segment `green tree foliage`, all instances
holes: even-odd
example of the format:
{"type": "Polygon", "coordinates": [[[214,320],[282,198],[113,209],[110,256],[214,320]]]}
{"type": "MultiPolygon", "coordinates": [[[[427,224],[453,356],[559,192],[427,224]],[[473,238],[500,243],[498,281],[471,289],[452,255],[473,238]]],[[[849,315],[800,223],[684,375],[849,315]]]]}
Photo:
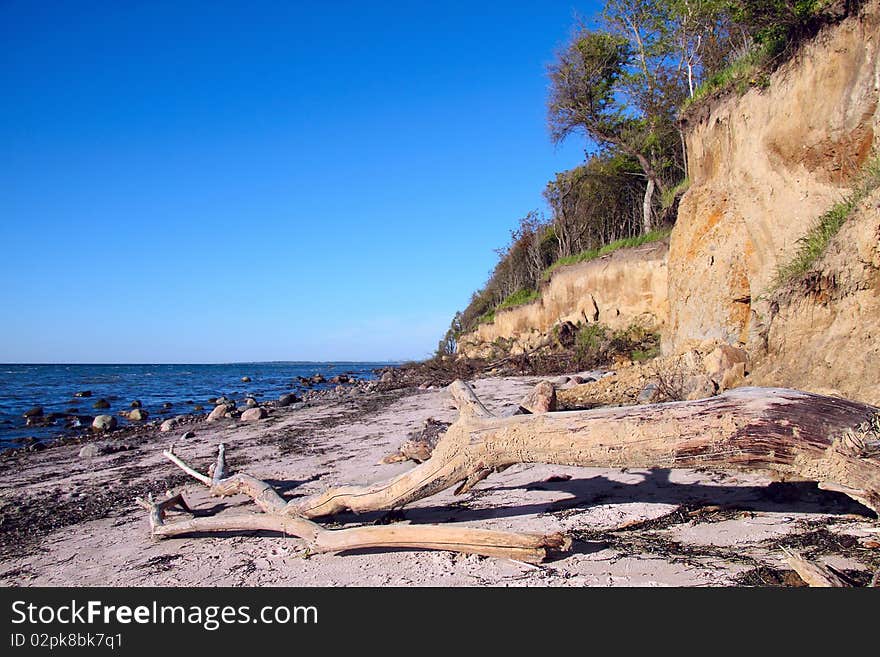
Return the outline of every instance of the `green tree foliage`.
{"type": "Polygon", "coordinates": [[[550,67],[550,96],[548,100],[548,123],[552,140],[557,143],[576,133],[583,133],[601,149],[613,148],[637,162],[644,176],[642,211],[642,231],[652,230],[656,209],[655,190],[663,192],[685,175],[682,137],[676,121],[678,108],[688,93],[688,82],[680,73],[687,68],[693,85],[702,25],[693,19],[687,30],[678,28],[676,3],[666,0],[608,0],[599,27],[595,29],[580,28],[550,67]]]}
{"type": "Polygon", "coordinates": [[[444,336],[440,341],[436,353],[437,357],[449,356],[455,354],[458,340],[463,331],[462,318],[462,312],[457,312],[452,321],[449,328],[444,336]]]}
{"type": "Polygon", "coordinates": [[[640,169],[634,159],[619,151],[607,150],[594,156],[583,165],[559,174],[545,186],[544,197],[552,211],[552,224],[556,238],[556,259],[564,258],[586,250],[597,248],[616,240],[640,234],[642,227],[639,205],[644,186],[639,177],[640,169]]]}
{"type": "Polygon", "coordinates": [[[759,44],[769,44],[778,53],[784,51],[810,36],[827,21],[847,15],[858,3],[854,1],[842,2],[832,2],[828,0],[729,0],[726,8],[734,22],[740,25],[752,34],[755,42],[759,44]]]}

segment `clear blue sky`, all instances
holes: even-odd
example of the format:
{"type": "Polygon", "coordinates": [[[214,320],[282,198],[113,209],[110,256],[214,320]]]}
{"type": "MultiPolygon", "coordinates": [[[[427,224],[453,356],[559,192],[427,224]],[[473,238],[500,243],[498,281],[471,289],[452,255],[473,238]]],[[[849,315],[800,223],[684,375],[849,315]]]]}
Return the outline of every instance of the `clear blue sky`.
{"type": "Polygon", "coordinates": [[[545,128],[546,67],[571,31],[575,15],[592,15],[596,3],[546,0],[539,2],[44,2],[0,1],[0,275],[0,362],[220,362],[262,360],[419,359],[431,354],[453,315],[485,281],[500,248],[521,215],[542,205],[541,190],[551,176],[582,161],[585,144],[576,139],[556,149],[545,128]]]}

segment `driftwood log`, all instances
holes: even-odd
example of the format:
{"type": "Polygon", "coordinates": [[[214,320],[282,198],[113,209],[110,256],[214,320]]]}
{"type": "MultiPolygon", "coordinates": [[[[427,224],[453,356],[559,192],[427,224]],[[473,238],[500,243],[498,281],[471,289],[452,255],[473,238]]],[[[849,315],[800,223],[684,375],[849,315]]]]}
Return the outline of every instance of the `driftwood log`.
{"type": "Polygon", "coordinates": [[[162,502],[139,500],[150,511],[153,535],[164,537],[196,532],[263,529],[280,531],[302,538],[313,551],[339,551],[366,548],[402,547],[453,550],[536,562],[571,545],[561,534],[546,536],[461,528],[448,525],[378,526],[326,531],[312,520],[346,511],[363,512],[395,509],[457,485],[456,493],[462,494],[493,473],[519,462],[614,468],[705,468],[766,473],[776,480],[814,480],[824,489],[842,492],[876,512],[880,511],[880,409],[860,403],[793,390],[772,388],[740,388],[706,400],[502,417],[492,415],[467,384],[457,380],[449,387],[460,414],[439,441],[428,460],[389,481],[365,487],[343,486],[305,499],[285,500],[269,485],[246,474],[227,475],[222,444],[214,471],[207,476],[194,471],[170,450],[165,455],[220,496],[241,493],[251,496],[264,513],[238,517],[220,516],[165,523],[165,511],[183,502],[179,495],[162,502]]]}

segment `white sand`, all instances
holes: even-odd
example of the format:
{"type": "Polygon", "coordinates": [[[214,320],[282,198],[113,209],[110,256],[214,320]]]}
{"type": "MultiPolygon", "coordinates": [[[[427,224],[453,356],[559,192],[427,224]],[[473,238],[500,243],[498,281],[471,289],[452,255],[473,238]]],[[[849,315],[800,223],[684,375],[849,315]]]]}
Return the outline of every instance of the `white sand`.
{"type": "MultiPolygon", "coordinates": [[[[630,471],[520,464],[489,478],[468,495],[457,498],[449,491],[405,508],[405,521],[416,523],[455,521],[469,526],[524,531],[589,533],[588,540],[576,540],[572,554],[542,566],[443,552],[392,551],[305,557],[301,541],[277,535],[242,535],[152,540],[145,511],[132,505],[113,510],[108,517],[71,525],[50,533],[24,555],[0,562],[0,582],[4,585],[314,586],[391,585],[683,586],[732,585],[738,575],[759,565],[783,568],[780,550],[768,544],[787,535],[811,531],[814,523],[834,522],[827,529],[861,536],[872,524],[867,518],[845,515],[853,506],[839,497],[800,484],[792,500],[766,494],[769,481],[759,476],[688,471],[630,471]],[[678,521],[664,527],[601,532],[671,513],[683,505],[689,505],[678,521]],[[702,504],[734,508],[688,516],[702,504]],[[539,483],[551,475],[571,475],[570,481],[539,483]]],[[[176,443],[179,455],[204,469],[213,459],[216,442],[226,442],[232,460],[245,458],[243,469],[258,477],[294,483],[286,495],[312,494],[334,484],[378,482],[413,466],[409,463],[376,465],[429,417],[450,422],[456,417],[445,390],[414,393],[377,412],[327,428],[320,426],[326,417],[355,411],[348,401],[296,411],[277,409],[269,420],[256,423],[196,424],[197,438],[176,443]],[[285,455],[268,439],[280,432],[306,428],[300,452],[285,455]]],[[[140,484],[159,493],[162,479],[178,473],[160,454],[176,434],[157,434],[135,450],[85,460],[78,457],[79,445],[65,446],[26,456],[19,467],[4,467],[0,477],[0,494],[5,505],[26,496],[46,502],[81,499],[125,476],[124,485],[140,484]]],[[[519,400],[537,381],[534,377],[478,380],[474,389],[493,411],[519,400]]],[[[246,498],[214,499],[196,481],[182,488],[190,505],[222,512],[255,508],[246,498]]],[[[828,555],[829,562],[841,568],[867,569],[867,565],[846,557],[828,555]]],[[[381,514],[336,518],[343,526],[376,520],[381,514]]]]}

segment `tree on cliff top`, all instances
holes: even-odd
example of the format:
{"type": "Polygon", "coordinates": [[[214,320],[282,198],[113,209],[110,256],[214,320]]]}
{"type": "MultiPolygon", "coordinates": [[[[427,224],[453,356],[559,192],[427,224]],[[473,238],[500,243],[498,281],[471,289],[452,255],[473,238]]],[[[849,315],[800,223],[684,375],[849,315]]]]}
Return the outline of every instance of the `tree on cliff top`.
{"type": "Polygon", "coordinates": [[[675,122],[677,108],[686,94],[671,48],[667,3],[652,1],[622,0],[607,4],[603,29],[593,30],[582,28],[559,54],[549,70],[551,85],[548,106],[548,121],[552,140],[557,144],[578,131],[591,138],[601,148],[615,147],[638,161],[647,181],[642,205],[643,231],[648,233],[652,229],[653,196],[655,189],[664,192],[668,186],[662,172],[677,164],[679,134],[675,122]]]}

